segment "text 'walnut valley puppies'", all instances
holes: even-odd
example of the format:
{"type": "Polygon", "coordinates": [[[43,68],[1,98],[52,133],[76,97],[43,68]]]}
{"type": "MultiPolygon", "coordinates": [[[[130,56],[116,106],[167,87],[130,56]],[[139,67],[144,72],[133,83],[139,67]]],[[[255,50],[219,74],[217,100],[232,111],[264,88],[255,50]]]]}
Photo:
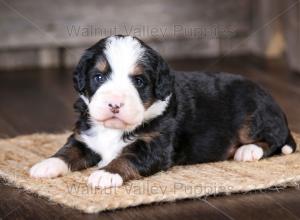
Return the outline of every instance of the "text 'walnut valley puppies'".
{"type": "Polygon", "coordinates": [[[63,175],[70,171],[81,170],[98,164],[99,170],[93,172],[87,181],[91,186],[103,188],[123,185],[125,181],[141,178],[169,168],[173,166],[225,160],[233,158],[238,161],[252,161],[280,153],[289,154],[295,151],[296,145],[290,133],[284,113],[268,93],[252,82],[241,77],[223,73],[180,72],[170,71],[167,64],[159,54],[135,37],[118,35],[103,39],[85,51],[76,68],[74,75],[74,86],[80,97],[75,104],[75,108],[80,114],[73,133],[68,139],[66,144],[53,156],[33,166],[30,170],[30,176],[38,178],[51,178],[63,175]]]}

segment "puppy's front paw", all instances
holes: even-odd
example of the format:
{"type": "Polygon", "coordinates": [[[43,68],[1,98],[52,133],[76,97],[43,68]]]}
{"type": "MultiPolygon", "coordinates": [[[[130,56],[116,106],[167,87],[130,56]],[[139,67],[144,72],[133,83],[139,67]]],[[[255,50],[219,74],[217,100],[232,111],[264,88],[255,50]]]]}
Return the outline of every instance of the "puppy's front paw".
{"type": "Polygon", "coordinates": [[[42,161],[36,164],[30,169],[29,173],[31,177],[38,178],[52,178],[57,177],[63,175],[69,171],[67,164],[61,159],[56,157],[54,157],[42,161]]]}
{"type": "Polygon", "coordinates": [[[109,164],[109,161],[105,160],[102,159],[98,164],[97,163],[98,168],[102,168],[109,164]]]}
{"type": "Polygon", "coordinates": [[[88,180],[88,184],[94,188],[102,188],[117,187],[122,185],[123,184],[123,180],[121,176],[119,174],[115,174],[102,170],[96,170],[98,171],[94,171],[89,177],[88,180]]]}
{"type": "Polygon", "coordinates": [[[244,145],[237,149],[234,156],[234,160],[239,161],[255,161],[261,159],[263,156],[263,149],[260,147],[254,144],[247,144],[249,145],[244,145]]]}

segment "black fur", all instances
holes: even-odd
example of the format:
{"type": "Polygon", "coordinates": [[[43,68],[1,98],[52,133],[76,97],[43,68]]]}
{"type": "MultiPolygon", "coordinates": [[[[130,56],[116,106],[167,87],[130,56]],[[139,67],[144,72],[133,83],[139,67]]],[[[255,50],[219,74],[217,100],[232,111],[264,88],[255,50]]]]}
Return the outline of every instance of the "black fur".
{"type": "Polygon", "coordinates": [[[142,59],[145,67],[146,68],[150,69],[150,70],[154,76],[155,74],[155,79],[154,84],[155,82],[154,94],[156,98],[160,100],[164,100],[172,91],[173,85],[173,81],[174,81],[173,77],[170,73],[170,70],[167,63],[164,60],[157,52],[153,50],[143,42],[138,39],[141,44],[147,49],[142,59]]]}

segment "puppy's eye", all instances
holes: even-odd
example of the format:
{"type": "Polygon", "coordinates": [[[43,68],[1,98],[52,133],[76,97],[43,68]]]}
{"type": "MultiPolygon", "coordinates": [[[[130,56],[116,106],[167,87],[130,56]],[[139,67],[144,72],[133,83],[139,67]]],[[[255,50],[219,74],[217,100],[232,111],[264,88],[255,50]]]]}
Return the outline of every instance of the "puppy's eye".
{"type": "Polygon", "coordinates": [[[102,74],[98,74],[94,76],[94,81],[98,83],[100,83],[104,82],[105,78],[102,74]]]}
{"type": "Polygon", "coordinates": [[[135,84],[138,88],[142,88],[145,84],[144,80],[140,77],[136,77],[134,78],[135,84]]]}

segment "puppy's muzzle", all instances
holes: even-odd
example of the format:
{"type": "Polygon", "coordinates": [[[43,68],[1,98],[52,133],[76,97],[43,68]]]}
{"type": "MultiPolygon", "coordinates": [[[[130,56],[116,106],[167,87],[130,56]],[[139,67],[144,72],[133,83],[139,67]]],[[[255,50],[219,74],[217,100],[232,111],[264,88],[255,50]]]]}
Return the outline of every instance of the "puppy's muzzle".
{"type": "Polygon", "coordinates": [[[108,106],[109,110],[114,114],[118,114],[120,111],[120,110],[124,105],[124,103],[120,103],[116,104],[112,103],[109,103],[108,106]]]}

